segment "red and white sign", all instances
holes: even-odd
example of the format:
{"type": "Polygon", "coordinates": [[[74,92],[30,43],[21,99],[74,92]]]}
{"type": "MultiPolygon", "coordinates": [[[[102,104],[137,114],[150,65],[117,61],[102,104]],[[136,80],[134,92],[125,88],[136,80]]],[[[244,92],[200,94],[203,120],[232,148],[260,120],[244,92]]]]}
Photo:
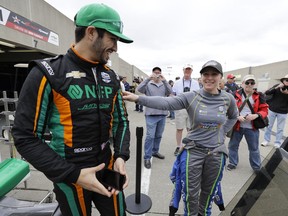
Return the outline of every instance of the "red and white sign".
{"type": "Polygon", "coordinates": [[[54,32],[24,17],[6,9],[0,6],[0,24],[10,28],[21,32],[36,38],[58,46],[59,46],[59,35],[54,32]]]}

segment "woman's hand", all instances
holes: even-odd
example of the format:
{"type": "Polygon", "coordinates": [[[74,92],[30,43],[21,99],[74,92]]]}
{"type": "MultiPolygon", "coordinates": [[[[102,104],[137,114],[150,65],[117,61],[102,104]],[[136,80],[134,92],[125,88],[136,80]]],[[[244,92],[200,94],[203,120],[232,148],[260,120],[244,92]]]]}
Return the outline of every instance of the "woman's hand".
{"type": "Polygon", "coordinates": [[[130,92],[125,91],[124,93],[123,91],[123,99],[131,102],[137,102],[139,98],[139,96],[130,92]]]}

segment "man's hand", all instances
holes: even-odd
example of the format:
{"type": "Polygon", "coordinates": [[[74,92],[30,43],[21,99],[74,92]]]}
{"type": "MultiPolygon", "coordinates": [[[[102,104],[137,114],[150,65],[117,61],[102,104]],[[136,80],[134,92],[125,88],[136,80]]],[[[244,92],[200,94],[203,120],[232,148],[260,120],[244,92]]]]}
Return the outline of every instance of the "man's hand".
{"type": "Polygon", "coordinates": [[[280,90],[283,94],[288,94],[288,89],[283,90],[281,87],[280,90]]]}
{"type": "Polygon", "coordinates": [[[162,80],[160,81],[165,81],[166,79],[162,74],[160,78],[162,80]]]}
{"type": "Polygon", "coordinates": [[[248,121],[252,121],[259,117],[258,114],[249,114],[245,116],[245,120],[248,121]]]}
{"type": "Polygon", "coordinates": [[[126,176],[126,180],[123,186],[123,190],[124,189],[128,186],[129,180],[128,173],[127,175],[125,161],[121,158],[119,156],[119,159],[118,157],[114,163],[114,170],[119,172],[121,174],[126,176]]]}
{"type": "Polygon", "coordinates": [[[150,81],[151,80],[156,80],[157,78],[157,74],[153,73],[149,76],[150,81]]]}
{"type": "Polygon", "coordinates": [[[109,191],[100,183],[96,177],[96,172],[100,171],[101,170],[105,167],[105,164],[103,163],[99,165],[98,166],[89,168],[85,168],[81,170],[80,174],[76,183],[77,184],[84,188],[88,190],[93,191],[106,196],[111,197],[113,193],[117,192],[114,190],[109,191]]]}
{"type": "Polygon", "coordinates": [[[164,81],[166,80],[164,76],[162,74],[158,74],[152,73],[149,78],[150,80],[154,80],[155,82],[164,81]]]}
{"type": "Polygon", "coordinates": [[[259,117],[258,114],[248,114],[245,116],[238,116],[237,119],[241,122],[243,123],[244,122],[252,121],[259,117]]]}
{"type": "Polygon", "coordinates": [[[242,122],[246,122],[244,121],[246,120],[244,116],[239,116],[237,117],[238,121],[242,122]]]}

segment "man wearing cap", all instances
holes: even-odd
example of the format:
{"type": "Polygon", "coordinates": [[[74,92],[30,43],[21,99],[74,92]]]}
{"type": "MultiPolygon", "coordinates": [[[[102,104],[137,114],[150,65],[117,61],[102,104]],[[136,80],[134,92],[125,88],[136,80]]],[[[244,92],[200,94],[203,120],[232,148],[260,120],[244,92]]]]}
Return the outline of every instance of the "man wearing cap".
{"type": "Polygon", "coordinates": [[[253,124],[253,120],[262,116],[264,119],[268,114],[268,105],[265,101],[264,93],[258,92],[254,90],[256,82],[254,75],[250,74],[243,77],[242,84],[242,88],[235,92],[235,97],[238,108],[245,102],[245,106],[240,110],[240,114],[237,119],[238,120],[234,127],[232,136],[230,140],[228,145],[229,153],[229,163],[227,167],[228,170],[232,170],[236,169],[239,161],[238,154],[239,145],[244,135],[248,146],[249,154],[249,160],[251,168],[257,173],[260,169],[261,165],[261,161],[259,147],[259,129],[255,128],[253,124]],[[250,103],[253,109],[253,113],[248,104],[247,103],[250,103]]]}
{"type": "MultiPolygon", "coordinates": [[[[183,68],[183,70],[184,76],[175,82],[175,83],[172,89],[176,96],[177,95],[181,94],[184,92],[189,92],[194,90],[198,90],[200,89],[199,84],[196,80],[192,79],[191,77],[193,70],[192,65],[188,64],[186,64],[183,68]]],[[[175,115],[176,135],[176,145],[177,145],[174,153],[175,157],[177,155],[182,145],[182,141],[181,143],[183,131],[186,128],[188,132],[190,125],[189,119],[186,109],[181,109],[183,110],[179,110],[175,111],[175,115]]]]}
{"type": "Polygon", "coordinates": [[[75,42],[65,55],[60,55],[54,58],[32,61],[29,65],[30,71],[21,91],[13,129],[13,135],[16,147],[20,154],[37,169],[43,172],[54,184],[54,191],[63,216],[80,215],[91,215],[92,201],[101,215],[125,216],[125,199],[122,191],[128,184],[128,177],[126,172],[125,163],[129,158],[130,154],[129,147],[130,138],[129,123],[125,106],[122,99],[122,92],[118,75],[106,65],[111,53],[117,52],[117,42],[132,43],[131,39],[122,34],[123,26],[119,14],[113,9],[103,4],[90,4],[81,8],[74,18],[75,26],[75,42]],[[117,190],[109,186],[102,181],[102,177],[104,168],[113,169],[127,177],[123,187],[117,190]],[[50,131],[52,136],[51,142],[47,145],[42,135],[47,127],[50,131]],[[114,154],[110,148],[111,140],[113,144],[114,154]]]}
{"type": "Polygon", "coordinates": [[[228,74],[227,77],[227,83],[226,81],[225,85],[231,92],[234,92],[240,88],[235,82],[235,76],[232,74],[228,74]]]}
{"type": "Polygon", "coordinates": [[[277,126],[276,139],[274,143],[274,148],[279,148],[282,142],[283,132],[285,126],[285,122],[287,117],[288,109],[288,74],[282,78],[280,79],[281,83],[275,85],[264,93],[268,95],[272,96],[269,102],[269,112],[268,116],[269,122],[269,126],[267,126],[265,131],[264,140],[261,144],[263,146],[267,146],[271,140],[271,135],[273,126],[276,119],[277,119],[277,126]]]}
{"type": "MultiPolygon", "coordinates": [[[[151,157],[161,159],[165,159],[165,156],[159,153],[162,136],[165,128],[166,118],[168,111],[164,110],[155,109],[147,107],[145,109],[146,132],[146,136],[144,146],[144,164],[145,168],[150,169],[151,167],[151,157]]],[[[162,71],[160,67],[154,67],[152,70],[152,74],[146,79],[139,84],[135,90],[147,96],[168,96],[172,93],[172,89],[168,82],[162,74],[162,71]]]]}
{"type": "Polygon", "coordinates": [[[225,139],[225,135],[233,126],[237,120],[238,112],[235,99],[232,94],[222,91],[218,89],[219,82],[223,75],[221,63],[211,60],[204,64],[200,72],[203,86],[200,90],[194,91],[189,91],[172,97],[146,96],[139,96],[125,91],[123,99],[135,102],[136,101],[145,106],[157,109],[168,110],[179,110],[183,109],[187,110],[190,121],[189,130],[187,135],[181,142],[186,145],[179,151],[177,158],[178,162],[175,178],[177,182],[180,179],[181,184],[175,184],[172,199],[169,207],[170,215],[174,215],[178,209],[179,194],[180,192],[184,203],[184,215],[202,216],[211,215],[212,207],[212,203],[221,179],[226,160],[227,150],[224,143],[225,139]]]}

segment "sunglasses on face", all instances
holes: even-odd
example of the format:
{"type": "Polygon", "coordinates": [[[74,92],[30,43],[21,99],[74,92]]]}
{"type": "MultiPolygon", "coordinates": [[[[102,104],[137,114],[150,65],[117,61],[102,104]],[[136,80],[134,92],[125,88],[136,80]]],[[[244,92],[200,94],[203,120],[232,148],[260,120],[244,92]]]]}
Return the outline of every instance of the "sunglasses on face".
{"type": "Polygon", "coordinates": [[[288,79],[287,79],[282,80],[288,82],[288,79]]]}
{"type": "Polygon", "coordinates": [[[253,81],[247,81],[246,80],[245,85],[250,85],[248,84],[252,85],[255,85],[255,82],[253,81]]]}

